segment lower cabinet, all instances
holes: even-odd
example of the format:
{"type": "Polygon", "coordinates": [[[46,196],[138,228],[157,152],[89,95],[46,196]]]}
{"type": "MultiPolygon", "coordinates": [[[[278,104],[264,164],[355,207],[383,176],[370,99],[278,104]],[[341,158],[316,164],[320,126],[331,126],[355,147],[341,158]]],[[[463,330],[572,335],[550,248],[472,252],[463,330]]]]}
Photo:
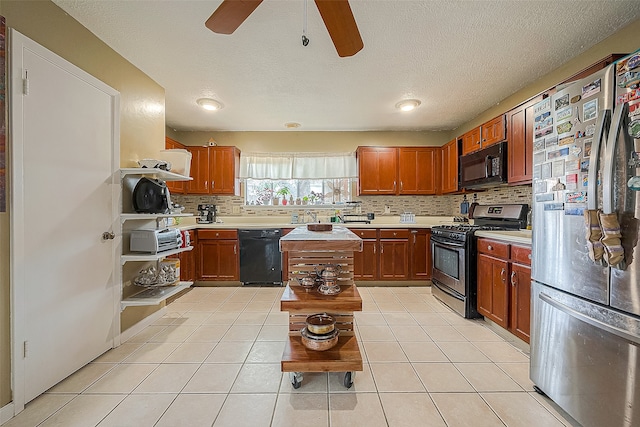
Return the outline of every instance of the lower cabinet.
{"type": "MultiPolygon", "coordinates": [[[[281,252],[282,260],[282,280],[286,287],[286,284],[289,279],[289,275],[288,260],[289,258],[288,251],[283,251],[285,252],[281,252]]],[[[281,229],[281,236],[283,237],[289,233],[294,229],[292,228],[284,228],[286,229],[281,229]]]]}
{"type": "Polygon", "coordinates": [[[430,280],[432,268],[430,240],[431,229],[375,229],[353,228],[351,230],[363,240],[363,252],[354,252],[354,279],[358,281],[366,281],[387,280],[391,281],[414,280],[430,280]]]}
{"type": "Polygon", "coordinates": [[[197,235],[197,257],[196,264],[197,280],[208,281],[235,281],[239,280],[239,250],[237,230],[211,230],[199,229],[197,235]]]}
{"type": "Polygon", "coordinates": [[[530,338],[530,304],[531,272],[530,261],[531,249],[527,246],[516,245],[500,241],[483,238],[478,238],[478,312],[495,323],[507,329],[512,333],[528,343],[530,338]]]}

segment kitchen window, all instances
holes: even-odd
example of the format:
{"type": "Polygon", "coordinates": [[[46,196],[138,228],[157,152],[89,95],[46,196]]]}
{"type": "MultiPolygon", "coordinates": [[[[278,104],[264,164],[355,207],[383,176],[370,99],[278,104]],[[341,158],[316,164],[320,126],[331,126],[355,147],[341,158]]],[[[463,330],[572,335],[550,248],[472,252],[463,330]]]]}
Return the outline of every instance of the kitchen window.
{"type": "Polygon", "coordinates": [[[240,177],[245,181],[245,204],[250,205],[316,205],[337,204],[350,201],[352,197],[351,191],[357,172],[355,153],[242,153],[240,164],[240,177]]]}

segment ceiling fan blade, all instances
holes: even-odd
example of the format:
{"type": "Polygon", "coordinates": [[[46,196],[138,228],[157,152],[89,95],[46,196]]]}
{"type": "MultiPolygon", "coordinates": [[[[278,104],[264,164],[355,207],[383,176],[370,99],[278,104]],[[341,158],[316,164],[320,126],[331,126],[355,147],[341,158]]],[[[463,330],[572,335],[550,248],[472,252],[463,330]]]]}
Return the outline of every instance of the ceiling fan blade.
{"type": "Polygon", "coordinates": [[[348,0],[315,0],[316,5],[320,13],[331,38],[340,57],[353,56],[363,48],[363,42],[361,37],[351,9],[348,0]]]}
{"type": "Polygon", "coordinates": [[[215,33],[224,34],[232,34],[249,16],[260,4],[263,0],[224,0],[220,5],[208,19],[204,25],[215,33]]]}

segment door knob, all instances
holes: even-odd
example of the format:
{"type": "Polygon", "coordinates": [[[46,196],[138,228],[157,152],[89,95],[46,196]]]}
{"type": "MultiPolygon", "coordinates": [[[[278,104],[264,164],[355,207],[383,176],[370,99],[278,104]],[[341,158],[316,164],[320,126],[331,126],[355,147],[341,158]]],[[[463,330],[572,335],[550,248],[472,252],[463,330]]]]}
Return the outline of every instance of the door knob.
{"type": "Polygon", "coordinates": [[[115,237],[115,233],[111,232],[103,232],[102,236],[102,240],[113,240],[115,237]]]}

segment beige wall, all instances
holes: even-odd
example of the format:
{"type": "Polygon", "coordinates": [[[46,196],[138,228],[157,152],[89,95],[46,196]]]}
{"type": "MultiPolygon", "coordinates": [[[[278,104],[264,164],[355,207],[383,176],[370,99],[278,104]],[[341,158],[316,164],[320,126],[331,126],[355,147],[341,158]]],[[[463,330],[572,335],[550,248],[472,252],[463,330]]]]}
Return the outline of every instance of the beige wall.
{"type": "MultiPolygon", "coordinates": [[[[164,115],[164,89],[97,38],[50,1],[14,1],[0,0],[0,14],[6,18],[7,27],[13,28],[61,56],[121,92],[121,167],[135,166],[136,159],[152,156],[164,147],[165,120],[164,115]]],[[[9,220],[7,214],[0,214],[0,408],[11,401],[11,392],[9,287],[9,220]]],[[[139,319],[125,311],[123,324],[131,325],[148,313],[139,313],[139,319]]]]}
{"type": "Polygon", "coordinates": [[[311,152],[341,152],[354,151],[359,146],[440,146],[449,141],[450,132],[362,132],[358,131],[350,132],[318,132],[286,131],[264,132],[178,132],[168,129],[167,135],[186,145],[205,145],[212,137],[219,145],[228,146],[237,146],[241,151],[254,152],[279,152],[288,151],[311,152]]]}

